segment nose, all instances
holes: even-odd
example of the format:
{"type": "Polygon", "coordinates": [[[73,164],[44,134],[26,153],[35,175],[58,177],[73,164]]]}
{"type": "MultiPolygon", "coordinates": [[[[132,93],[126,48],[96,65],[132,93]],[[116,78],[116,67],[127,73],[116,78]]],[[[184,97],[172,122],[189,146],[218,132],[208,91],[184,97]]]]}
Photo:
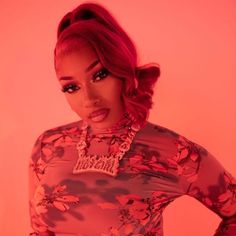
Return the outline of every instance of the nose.
{"type": "Polygon", "coordinates": [[[97,95],[93,89],[88,86],[86,86],[85,88],[84,86],[83,100],[83,104],[85,108],[88,108],[96,106],[99,102],[100,101],[97,95]]]}

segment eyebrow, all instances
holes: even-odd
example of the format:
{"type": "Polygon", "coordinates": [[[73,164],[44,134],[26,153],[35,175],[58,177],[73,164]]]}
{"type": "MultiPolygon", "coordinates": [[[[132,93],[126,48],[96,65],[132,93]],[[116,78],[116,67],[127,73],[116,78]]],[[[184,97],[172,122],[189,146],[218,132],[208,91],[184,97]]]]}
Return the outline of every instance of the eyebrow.
{"type": "MultiPolygon", "coordinates": [[[[85,70],[85,72],[89,72],[91,70],[100,62],[98,58],[97,60],[96,60],[88,66],[85,70]]],[[[60,80],[70,80],[74,79],[70,76],[63,76],[58,79],[60,80]]]]}

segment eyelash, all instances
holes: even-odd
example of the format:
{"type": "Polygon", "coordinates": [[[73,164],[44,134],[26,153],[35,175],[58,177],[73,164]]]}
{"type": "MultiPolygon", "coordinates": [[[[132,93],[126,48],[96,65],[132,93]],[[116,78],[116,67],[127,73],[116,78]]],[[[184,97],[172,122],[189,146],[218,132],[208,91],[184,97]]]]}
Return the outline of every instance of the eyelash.
{"type": "MultiPolygon", "coordinates": [[[[98,82],[102,80],[107,77],[109,73],[107,69],[105,68],[103,68],[101,69],[92,76],[92,81],[94,82],[98,82]],[[99,78],[97,81],[98,76],[99,78]]],[[[71,83],[71,84],[64,85],[62,89],[60,90],[65,93],[66,93],[66,92],[71,94],[80,89],[76,84],[71,83]]]]}

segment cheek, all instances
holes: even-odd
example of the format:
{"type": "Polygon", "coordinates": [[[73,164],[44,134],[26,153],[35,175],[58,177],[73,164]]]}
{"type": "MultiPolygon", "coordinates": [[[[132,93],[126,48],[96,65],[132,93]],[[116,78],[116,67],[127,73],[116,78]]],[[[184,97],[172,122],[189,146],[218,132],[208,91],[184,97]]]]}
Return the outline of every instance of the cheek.
{"type": "Polygon", "coordinates": [[[118,86],[115,87],[109,90],[109,93],[107,93],[106,98],[106,99],[116,103],[119,103],[121,99],[122,95],[122,91],[120,87],[118,86]]]}
{"type": "Polygon", "coordinates": [[[121,98],[124,90],[124,82],[118,79],[115,79],[115,83],[113,85],[113,89],[111,91],[112,96],[115,98],[121,98]]]}
{"type": "Polygon", "coordinates": [[[117,90],[117,98],[118,96],[121,100],[122,98],[125,90],[124,87],[124,83],[122,80],[121,84],[120,82],[117,90]]]}
{"type": "Polygon", "coordinates": [[[81,100],[78,96],[66,95],[66,99],[68,103],[72,109],[72,110],[77,111],[78,111],[78,108],[81,107],[81,100]]]}

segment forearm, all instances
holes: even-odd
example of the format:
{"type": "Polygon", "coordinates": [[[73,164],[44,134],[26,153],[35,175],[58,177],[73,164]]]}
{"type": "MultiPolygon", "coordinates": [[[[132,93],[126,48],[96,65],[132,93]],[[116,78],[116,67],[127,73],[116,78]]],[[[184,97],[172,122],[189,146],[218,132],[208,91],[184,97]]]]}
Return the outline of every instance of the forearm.
{"type": "Polygon", "coordinates": [[[214,236],[236,236],[236,180],[221,164],[214,156],[201,146],[195,143],[193,143],[183,138],[182,141],[183,142],[182,146],[188,146],[188,155],[185,162],[180,162],[180,169],[186,170],[186,174],[183,172],[181,181],[183,181],[184,190],[189,196],[193,197],[202,203],[208,208],[217,214],[222,220],[219,225],[215,232],[214,236]],[[184,179],[184,173],[186,177],[184,179]]]}
{"type": "Polygon", "coordinates": [[[236,234],[236,214],[232,216],[227,218],[223,218],[221,222],[214,235],[215,236],[235,236],[236,234]]]}

